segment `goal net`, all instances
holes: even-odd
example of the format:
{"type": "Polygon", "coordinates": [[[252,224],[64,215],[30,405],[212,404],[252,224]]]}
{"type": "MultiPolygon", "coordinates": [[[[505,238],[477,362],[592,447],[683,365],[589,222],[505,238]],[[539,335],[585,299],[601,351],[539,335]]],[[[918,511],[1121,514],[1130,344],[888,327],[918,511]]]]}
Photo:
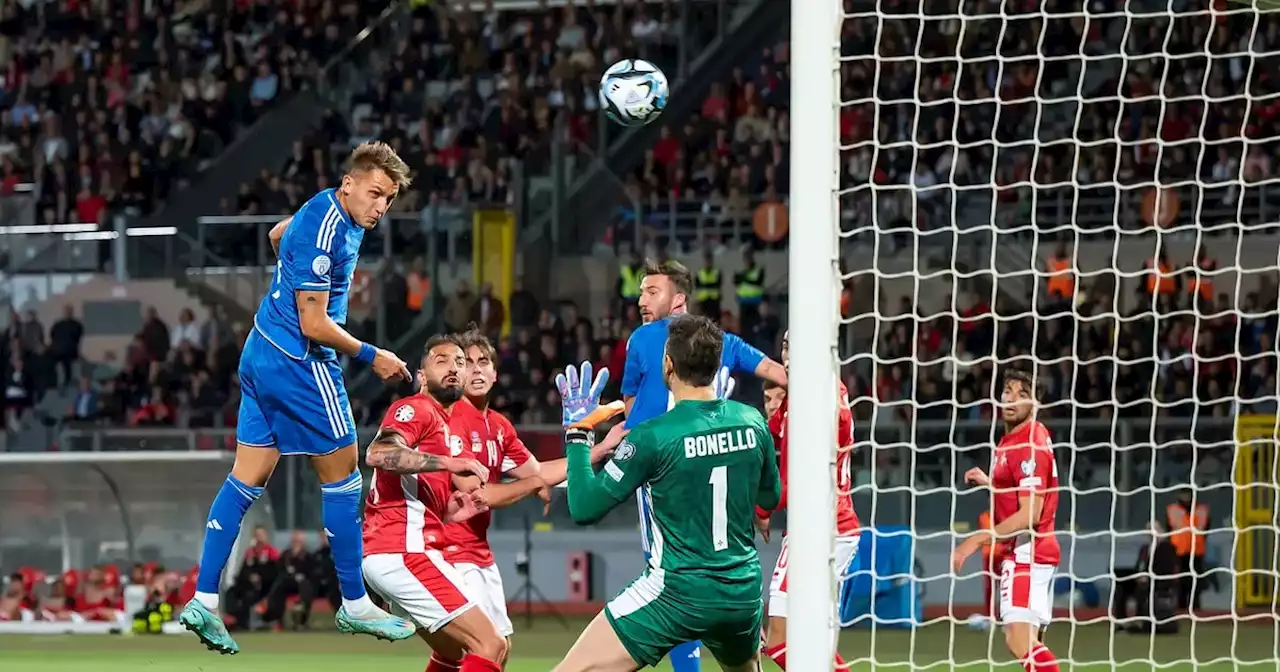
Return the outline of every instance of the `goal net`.
{"type": "Polygon", "coordinates": [[[1243,4],[1202,1],[826,0],[793,4],[791,50],[792,88],[791,400],[793,445],[835,445],[827,429],[835,399],[825,386],[837,375],[849,386],[859,439],[850,494],[867,531],[851,566],[832,567],[831,483],[812,480],[835,462],[835,454],[793,457],[789,524],[792,574],[791,603],[831,604],[791,618],[788,656],[810,655],[802,669],[830,669],[830,645],[821,628],[831,618],[844,627],[840,646],[852,669],[1019,669],[989,617],[990,568],[976,557],[953,574],[950,553],[990,508],[989,492],[964,484],[966,469],[990,466],[992,448],[1003,433],[998,406],[1001,373],[1012,367],[1032,373],[1045,394],[1038,416],[1052,431],[1060,487],[1056,529],[1063,556],[1053,582],[1054,621],[1045,638],[1066,669],[1276,669],[1280,632],[1277,628],[1277,318],[1280,193],[1274,162],[1280,139],[1280,16],[1243,4]],[[834,571],[848,579],[825,586],[811,573],[834,571]]]}

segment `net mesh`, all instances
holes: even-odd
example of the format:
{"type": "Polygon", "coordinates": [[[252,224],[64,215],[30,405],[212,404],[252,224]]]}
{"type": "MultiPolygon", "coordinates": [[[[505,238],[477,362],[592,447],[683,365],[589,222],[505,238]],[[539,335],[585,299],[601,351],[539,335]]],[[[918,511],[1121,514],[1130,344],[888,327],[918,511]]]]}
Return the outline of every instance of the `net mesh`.
{"type": "Polygon", "coordinates": [[[952,574],[950,552],[989,507],[989,493],[963,483],[966,469],[989,466],[992,448],[1003,432],[996,407],[1001,373],[1011,365],[1034,373],[1046,394],[1040,417],[1053,433],[1061,492],[1056,524],[1063,557],[1053,584],[1054,623],[1045,641],[1071,669],[1275,669],[1277,662],[1276,415],[1277,257],[1280,246],[1280,190],[1272,164],[1280,137],[1280,18],[1245,5],[1193,1],[891,1],[870,3],[845,1],[841,43],[841,152],[842,377],[850,389],[860,441],[851,495],[874,540],[847,569],[839,612],[851,668],[944,669],[1009,663],[1002,637],[987,629],[989,572],[976,560],[952,574]],[[1173,566],[1141,560],[1143,549],[1186,539],[1152,535],[1181,495],[1205,509],[1204,553],[1173,566]]]}

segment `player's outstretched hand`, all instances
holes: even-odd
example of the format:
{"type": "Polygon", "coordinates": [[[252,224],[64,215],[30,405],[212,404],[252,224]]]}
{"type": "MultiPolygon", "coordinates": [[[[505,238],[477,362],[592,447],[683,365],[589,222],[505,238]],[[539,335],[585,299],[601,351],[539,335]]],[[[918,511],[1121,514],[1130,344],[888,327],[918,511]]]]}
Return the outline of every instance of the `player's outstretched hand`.
{"type": "Polygon", "coordinates": [[[986,473],[979,467],[973,467],[966,471],[964,477],[967,483],[978,486],[985,487],[990,486],[990,480],[986,473]]]}
{"type": "Polygon", "coordinates": [[[600,407],[600,397],[609,379],[609,372],[606,367],[593,377],[593,368],[591,362],[584,362],[578,367],[571,365],[567,366],[565,372],[556,376],[556,384],[561,398],[563,427],[588,430],[623,411],[624,405],[619,401],[600,407]]]}
{"type": "Polygon", "coordinates": [[[446,522],[462,522],[482,513],[488,510],[488,506],[483,497],[482,489],[469,493],[454,491],[447,506],[446,517],[446,522]]]}
{"type": "Polygon", "coordinates": [[[716,398],[721,399],[730,399],[736,387],[736,382],[731,373],[729,367],[721,367],[717,373],[713,380],[713,388],[716,398]]]}
{"type": "Polygon", "coordinates": [[[591,454],[591,458],[592,464],[596,464],[610,458],[629,431],[623,422],[618,422],[610,430],[601,442],[592,447],[591,454]]]}
{"type": "Polygon", "coordinates": [[[481,483],[488,482],[489,476],[489,469],[477,460],[468,458],[439,456],[441,466],[448,472],[456,474],[472,474],[479,478],[481,483]]]}
{"type": "Polygon", "coordinates": [[[377,349],[372,366],[375,373],[383,380],[399,380],[412,381],[412,377],[405,362],[392,352],[382,349],[377,349]]]}

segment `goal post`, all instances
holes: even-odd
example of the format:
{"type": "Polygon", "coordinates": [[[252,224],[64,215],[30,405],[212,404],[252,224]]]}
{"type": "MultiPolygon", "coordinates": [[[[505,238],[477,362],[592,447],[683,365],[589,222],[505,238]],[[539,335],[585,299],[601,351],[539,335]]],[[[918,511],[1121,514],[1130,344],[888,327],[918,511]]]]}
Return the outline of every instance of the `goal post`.
{"type": "Polygon", "coordinates": [[[989,493],[964,482],[968,468],[991,469],[993,449],[1003,433],[999,407],[1001,375],[1011,368],[1025,369],[1046,389],[1039,417],[1052,432],[1058,479],[1056,537],[1063,551],[1052,580],[1052,624],[1046,642],[1067,669],[1278,669],[1280,594],[1280,433],[1280,369],[1280,14],[1221,0],[1065,2],[808,0],[791,4],[790,356],[789,594],[788,668],[831,670],[827,623],[837,613],[851,669],[991,669],[1012,662],[1000,635],[991,633],[986,592],[996,571],[976,556],[953,572],[950,554],[990,511],[989,493]],[[849,382],[858,440],[852,489],[833,494],[835,377],[849,382]],[[841,597],[833,580],[833,498],[852,495],[865,530],[841,597]],[[1138,560],[1143,549],[1161,545],[1161,569],[1138,560]],[[1153,621],[1179,631],[1152,633],[1153,621]]]}
{"type": "Polygon", "coordinates": [[[788,669],[813,671],[833,669],[836,584],[833,567],[835,479],[835,452],[805,448],[836,445],[839,301],[839,224],[837,199],[840,140],[838,130],[841,0],[808,0],[791,2],[791,178],[789,268],[789,410],[787,429],[789,441],[787,538],[789,611],[787,630],[788,669]]]}

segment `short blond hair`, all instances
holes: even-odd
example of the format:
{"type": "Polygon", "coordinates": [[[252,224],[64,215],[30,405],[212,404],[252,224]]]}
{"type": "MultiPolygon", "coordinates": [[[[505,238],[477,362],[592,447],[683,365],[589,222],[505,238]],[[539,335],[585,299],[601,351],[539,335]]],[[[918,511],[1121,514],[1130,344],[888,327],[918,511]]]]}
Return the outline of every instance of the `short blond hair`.
{"type": "Polygon", "coordinates": [[[357,146],[352,152],[347,161],[347,173],[351,174],[368,172],[374,170],[381,170],[402,189],[409,187],[411,183],[410,170],[408,166],[387,143],[376,141],[370,141],[357,146]]]}

